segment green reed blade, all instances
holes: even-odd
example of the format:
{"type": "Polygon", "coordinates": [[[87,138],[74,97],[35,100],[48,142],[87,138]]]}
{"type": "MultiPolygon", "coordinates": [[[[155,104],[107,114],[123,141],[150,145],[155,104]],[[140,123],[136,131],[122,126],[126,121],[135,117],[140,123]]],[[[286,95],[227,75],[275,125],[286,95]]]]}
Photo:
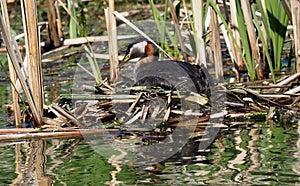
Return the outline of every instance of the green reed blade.
{"type": "Polygon", "coordinates": [[[267,11],[267,15],[270,26],[269,25],[270,31],[269,29],[270,34],[271,50],[273,55],[275,67],[276,70],[280,70],[281,64],[281,58],[282,50],[286,34],[288,19],[287,15],[282,5],[280,0],[265,0],[265,4],[267,11]]]}
{"type": "MultiPolygon", "coordinates": [[[[177,46],[176,37],[176,35],[171,35],[167,27],[166,28],[167,10],[169,9],[165,8],[165,12],[164,19],[162,19],[158,10],[155,5],[154,1],[153,0],[149,0],[149,3],[152,11],[153,17],[160,35],[161,41],[165,36],[165,34],[173,46],[177,46]]],[[[170,49],[169,44],[167,43],[161,43],[161,45],[167,52],[169,54],[179,54],[179,50],[178,47],[174,47],[174,51],[170,49]]],[[[165,0],[165,6],[168,7],[168,0],[165,0]]],[[[171,56],[174,57],[173,55],[171,56]]],[[[164,40],[166,40],[165,38],[164,40]]]]}
{"type": "Polygon", "coordinates": [[[76,10],[74,4],[74,0],[69,0],[67,1],[68,7],[68,9],[70,13],[69,28],[69,34],[70,38],[76,38],[77,36],[77,27],[76,10]]]}
{"type": "Polygon", "coordinates": [[[238,30],[240,34],[241,40],[242,45],[246,59],[245,63],[244,63],[247,69],[251,80],[254,80],[256,76],[255,69],[255,65],[252,57],[250,45],[248,36],[247,29],[245,24],[252,24],[250,23],[245,23],[244,16],[241,6],[240,2],[238,0],[237,3],[237,11],[238,17],[237,15],[238,27],[239,27],[238,30]]]}
{"type": "Polygon", "coordinates": [[[97,84],[100,84],[102,81],[101,71],[100,70],[94,55],[94,53],[91,49],[86,46],[84,46],[84,50],[85,49],[88,60],[89,61],[93,76],[94,78],[95,76],[95,80],[97,84]]]}

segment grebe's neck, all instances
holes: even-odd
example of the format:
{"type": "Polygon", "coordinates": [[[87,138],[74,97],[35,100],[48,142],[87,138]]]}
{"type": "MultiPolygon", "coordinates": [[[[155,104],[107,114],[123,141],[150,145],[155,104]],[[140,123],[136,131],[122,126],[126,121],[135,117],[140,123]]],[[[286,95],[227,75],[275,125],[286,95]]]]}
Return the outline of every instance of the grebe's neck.
{"type": "Polygon", "coordinates": [[[135,64],[134,73],[136,74],[141,65],[150,63],[156,61],[158,61],[158,56],[147,56],[142,58],[135,64]]]}
{"type": "Polygon", "coordinates": [[[150,63],[158,59],[158,57],[156,56],[145,56],[147,57],[143,57],[136,63],[150,63]]]}

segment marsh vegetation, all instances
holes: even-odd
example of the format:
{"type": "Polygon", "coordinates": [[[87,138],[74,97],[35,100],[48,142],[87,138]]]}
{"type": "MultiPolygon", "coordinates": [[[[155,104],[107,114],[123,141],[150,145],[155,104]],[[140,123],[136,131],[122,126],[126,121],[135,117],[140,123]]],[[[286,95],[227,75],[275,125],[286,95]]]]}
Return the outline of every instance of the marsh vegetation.
{"type": "MultiPolygon", "coordinates": [[[[1,5],[1,15],[0,24],[2,36],[1,54],[0,93],[2,108],[0,118],[0,145],[12,147],[2,152],[6,158],[15,149],[15,173],[19,176],[8,174],[6,182],[20,183],[21,176],[26,183],[42,181],[46,183],[55,181],[61,184],[72,184],[79,179],[84,179],[88,183],[96,183],[87,173],[86,179],[79,177],[82,170],[94,174],[101,172],[108,177],[104,179],[96,177],[104,184],[172,183],[209,184],[220,183],[235,184],[243,182],[250,184],[262,184],[295,183],[299,182],[298,158],[299,150],[298,144],[299,136],[298,126],[300,61],[300,3],[296,0],[258,0],[254,1],[232,0],[186,0],[112,1],[87,0],[7,1],[2,0],[1,5]],[[184,93],[159,87],[137,86],[134,82],[134,61],[119,68],[119,62],[124,56],[128,45],[140,38],[153,41],[159,48],[159,59],[174,59],[195,65],[204,65],[213,79],[210,95],[193,92],[184,93]],[[21,161],[22,151],[25,157],[37,157],[40,161],[26,159],[25,163],[21,161]],[[74,169],[74,175],[65,175],[61,172],[74,169]],[[49,169],[39,169],[40,164],[49,164],[49,169]],[[28,170],[28,175],[20,172],[23,166],[28,170]],[[188,175],[186,178],[171,179],[179,175],[188,175]],[[43,154],[47,155],[49,162],[43,160],[43,154]],[[33,181],[30,173],[35,173],[36,177],[33,181]],[[72,163],[72,159],[78,161],[78,166],[72,163]],[[150,177],[145,176],[146,171],[150,177]]],[[[14,158],[8,157],[9,161],[13,162],[14,158]]],[[[1,170],[12,173],[14,170],[1,170]]]]}

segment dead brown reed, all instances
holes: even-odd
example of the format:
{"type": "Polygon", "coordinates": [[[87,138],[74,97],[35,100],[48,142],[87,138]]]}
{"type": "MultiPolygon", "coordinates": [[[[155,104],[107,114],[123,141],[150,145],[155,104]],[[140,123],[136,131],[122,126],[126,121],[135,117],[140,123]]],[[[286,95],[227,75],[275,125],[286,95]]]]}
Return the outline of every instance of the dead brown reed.
{"type": "MultiPolygon", "coordinates": [[[[230,18],[231,22],[231,26],[234,38],[236,38],[237,42],[237,47],[242,47],[241,46],[241,44],[240,35],[238,29],[237,11],[236,6],[236,1],[234,0],[230,0],[230,10],[231,14],[230,18]]],[[[232,47],[232,57],[235,62],[236,60],[236,64],[237,64],[239,70],[243,70],[244,69],[244,65],[243,60],[241,55],[242,55],[236,48],[236,47],[232,47]]],[[[230,37],[231,46],[234,46],[233,38],[230,37]]]]}
{"type": "Polygon", "coordinates": [[[296,66],[297,72],[300,72],[300,2],[296,0],[291,0],[292,16],[293,28],[294,34],[295,50],[296,66]]]}
{"type": "Polygon", "coordinates": [[[22,88],[27,98],[28,103],[32,112],[34,119],[39,123],[41,123],[41,113],[37,110],[35,101],[33,97],[32,93],[30,89],[27,85],[28,81],[27,79],[22,72],[21,68],[20,68],[19,64],[23,64],[23,62],[20,57],[21,56],[19,51],[14,49],[18,48],[15,40],[12,40],[12,38],[8,31],[8,29],[5,24],[2,14],[0,17],[0,27],[2,28],[2,32],[3,40],[6,45],[7,50],[13,66],[19,80],[22,88]]]}
{"type": "Polygon", "coordinates": [[[21,4],[23,19],[23,24],[25,36],[26,50],[26,55],[25,60],[28,64],[29,90],[30,90],[34,101],[34,105],[38,116],[34,122],[34,126],[42,126],[42,120],[44,101],[44,96],[41,63],[40,38],[37,23],[38,25],[37,18],[37,14],[36,10],[37,10],[36,2],[33,0],[21,0],[21,4]]]}
{"type": "Polygon", "coordinates": [[[215,64],[216,78],[219,80],[223,79],[224,76],[223,71],[223,64],[221,48],[220,33],[218,27],[219,29],[219,24],[217,16],[215,12],[214,11],[210,11],[211,18],[210,27],[210,47],[212,54],[212,59],[215,64]]]}
{"type": "Polygon", "coordinates": [[[172,19],[174,23],[176,34],[176,35],[178,38],[182,53],[184,61],[188,61],[188,57],[185,51],[186,51],[183,39],[181,33],[179,26],[179,22],[177,18],[177,17],[173,3],[173,1],[171,0],[169,0],[168,6],[169,5],[172,18],[172,19]]]}
{"type": "Polygon", "coordinates": [[[48,25],[50,45],[51,45],[55,48],[59,47],[61,45],[59,33],[60,32],[62,31],[58,30],[62,27],[57,24],[61,23],[57,21],[57,13],[55,10],[55,1],[51,0],[46,0],[47,8],[48,25]]]}
{"type": "Polygon", "coordinates": [[[204,41],[202,37],[204,35],[202,34],[203,28],[203,5],[203,0],[192,0],[193,18],[195,28],[194,32],[194,37],[196,45],[197,53],[196,60],[196,64],[201,65],[199,64],[203,64],[205,66],[206,66],[206,62],[205,49],[204,41]]]}
{"type": "MultiPolygon", "coordinates": [[[[15,71],[13,67],[12,61],[10,59],[8,54],[7,53],[8,59],[9,69],[10,79],[12,83],[11,88],[12,91],[13,107],[15,117],[15,121],[16,127],[20,128],[21,126],[21,112],[19,102],[19,96],[14,86],[16,84],[17,80],[17,76],[15,71]]],[[[8,15],[7,5],[7,1],[3,0],[1,0],[1,7],[3,15],[3,19],[5,20],[6,26],[8,28],[10,28],[10,23],[8,15]]],[[[8,30],[8,34],[11,35],[10,30],[8,30]]]]}
{"type": "Polygon", "coordinates": [[[119,60],[118,59],[118,52],[117,37],[116,20],[114,15],[113,14],[114,10],[115,12],[114,1],[114,0],[109,0],[109,8],[105,9],[105,13],[106,23],[107,27],[109,48],[110,62],[110,80],[111,82],[115,82],[118,78],[119,74],[118,69],[119,60]]]}

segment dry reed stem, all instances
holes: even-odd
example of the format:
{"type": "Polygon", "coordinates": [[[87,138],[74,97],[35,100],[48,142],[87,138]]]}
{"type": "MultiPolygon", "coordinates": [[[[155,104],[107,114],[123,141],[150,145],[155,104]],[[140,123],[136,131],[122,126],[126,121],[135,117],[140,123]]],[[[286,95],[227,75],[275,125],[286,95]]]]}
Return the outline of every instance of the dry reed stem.
{"type": "Polygon", "coordinates": [[[58,116],[56,117],[63,118],[64,120],[64,117],[66,121],[65,123],[70,127],[76,125],[74,126],[78,126],[79,124],[75,116],[69,113],[59,106],[60,105],[55,104],[51,104],[48,108],[54,113],[58,116]],[[72,121],[72,126],[71,124],[72,121]]]}
{"type": "Polygon", "coordinates": [[[59,6],[58,4],[60,4],[56,1],[55,0],[55,4],[54,4],[57,17],[57,25],[58,37],[60,38],[64,38],[64,36],[62,30],[62,23],[60,15],[59,6]]]}
{"type": "Polygon", "coordinates": [[[70,138],[81,137],[82,135],[83,134],[79,131],[75,132],[58,132],[52,133],[54,132],[46,133],[36,133],[18,134],[0,135],[0,141],[13,141],[11,140],[18,141],[24,140],[31,139],[29,140],[36,139],[42,139],[59,138],[70,138]]]}
{"type": "Polygon", "coordinates": [[[113,78],[111,78],[111,82],[114,82],[118,79],[119,75],[119,71],[118,64],[119,66],[118,53],[118,49],[117,36],[117,32],[116,19],[113,13],[115,10],[115,4],[114,0],[109,0],[109,11],[110,9],[109,15],[111,26],[111,40],[109,41],[112,49],[112,62],[114,74],[113,78]]]}
{"type": "MultiPolygon", "coordinates": [[[[180,44],[181,50],[183,57],[184,61],[188,61],[188,56],[187,58],[186,50],[181,32],[179,26],[179,22],[177,18],[177,17],[173,3],[173,1],[171,0],[169,0],[169,6],[172,18],[172,19],[174,23],[176,34],[178,38],[180,44]]],[[[173,46],[176,47],[178,46],[173,46]]]]}
{"type": "MultiPolygon", "coordinates": [[[[269,46],[269,42],[268,37],[266,26],[265,24],[262,24],[262,28],[261,31],[262,29],[263,38],[262,38],[266,44],[267,48],[269,46]]],[[[262,67],[264,71],[267,67],[267,57],[266,57],[267,55],[263,49],[262,51],[262,57],[261,57],[263,61],[262,60],[263,66],[264,67],[262,67]]],[[[264,0],[262,0],[262,4],[263,10],[265,15],[267,15],[267,11],[266,9],[264,0]]]]}
{"type": "Polygon", "coordinates": [[[263,79],[264,75],[263,74],[262,67],[260,59],[260,55],[259,55],[257,39],[253,22],[252,17],[252,15],[249,1],[241,1],[241,7],[243,11],[245,23],[246,25],[248,35],[252,53],[252,55],[255,65],[255,69],[257,77],[258,80],[263,79]]]}
{"type": "MultiPolygon", "coordinates": [[[[237,46],[240,47],[241,47],[241,41],[239,32],[238,27],[237,13],[236,0],[230,0],[230,4],[231,22],[231,27],[233,35],[237,42],[237,46]]],[[[237,65],[239,70],[243,70],[244,69],[244,65],[243,60],[241,54],[237,51],[236,47],[232,47],[232,56],[233,60],[237,65]]],[[[233,38],[229,37],[231,45],[232,46],[234,46],[233,38]]]]}
{"type": "Polygon", "coordinates": [[[291,8],[289,6],[289,2],[288,4],[287,0],[281,0],[281,3],[284,9],[285,10],[289,20],[292,20],[292,15],[291,8]]]}
{"type": "Polygon", "coordinates": [[[215,65],[216,77],[219,80],[223,79],[223,64],[221,48],[220,36],[218,20],[217,16],[215,11],[210,11],[211,17],[210,25],[211,37],[211,42],[210,44],[211,50],[213,53],[213,61],[215,65]]]}
{"type": "Polygon", "coordinates": [[[114,15],[111,13],[115,11],[114,4],[114,0],[109,0],[109,8],[105,9],[105,16],[107,29],[108,35],[108,39],[110,60],[110,80],[111,82],[115,82],[118,78],[119,74],[118,69],[119,62],[118,57],[117,35],[116,22],[114,15]]]}
{"type": "MultiPolygon", "coordinates": [[[[94,135],[103,135],[109,132],[117,132],[120,130],[118,129],[89,129],[67,128],[52,128],[54,129],[49,128],[39,132],[38,130],[34,129],[28,129],[24,128],[22,129],[8,129],[0,130],[0,141],[1,143],[7,141],[21,141],[29,139],[31,140],[34,139],[51,139],[56,138],[54,139],[61,138],[80,138],[83,136],[94,135]]],[[[127,131],[132,132],[146,132],[150,130],[147,128],[128,128],[127,131]]]]}
{"type": "Polygon", "coordinates": [[[194,32],[195,38],[194,36],[197,50],[196,63],[197,65],[202,64],[205,66],[206,66],[206,62],[205,47],[204,41],[202,37],[203,36],[202,32],[203,32],[202,20],[203,16],[203,0],[192,0],[193,18],[194,23],[195,27],[195,34],[194,32]]]}
{"type": "Polygon", "coordinates": [[[25,36],[26,50],[26,57],[28,64],[28,70],[29,84],[31,92],[33,97],[36,109],[38,113],[39,118],[35,118],[34,126],[42,126],[42,120],[44,100],[43,82],[42,78],[41,61],[40,42],[39,33],[37,25],[37,14],[36,9],[37,9],[35,0],[22,0],[21,2],[23,14],[26,17],[23,17],[23,24],[25,36]]]}
{"type": "Polygon", "coordinates": [[[89,94],[61,94],[60,96],[63,98],[71,98],[75,100],[111,100],[111,99],[115,101],[128,100],[135,101],[135,99],[139,96],[137,95],[125,95],[127,94],[121,95],[116,94],[106,95],[102,95],[98,94],[93,95],[89,94]]]}
{"type": "Polygon", "coordinates": [[[296,68],[297,72],[300,72],[300,2],[296,0],[291,0],[292,14],[293,31],[294,33],[295,50],[296,64],[296,68]]]}
{"type": "Polygon", "coordinates": [[[51,0],[46,0],[47,7],[48,25],[48,31],[50,41],[50,45],[54,47],[55,48],[60,46],[61,45],[60,42],[58,27],[58,23],[56,17],[57,19],[55,8],[55,1],[51,0]]]}
{"type": "Polygon", "coordinates": [[[0,131],[0,135],[13,134],[18,134],[23,133],[23,134],[27,133],[31,133],[46,132],[52,133],[57,132],[73,132],[78,130],[78,128],[72,127],[65,128],[57,127],[53,127],[51,128],[47,128],[40,130],[41,129],[25,128],[17,128],[5,129],[1,129],[0,131]]]}
{"type": "Polygon", "coordinates": [[[75,23],[78,27],[79,24],[77,20],[73,15],[69,8],[67,8],[65,3],[64,3],[60,0],[56,0],[57,2],[67,13],[75,23]]]}
{"type": "Polygon", "coordinates": [[[131,113],[135,107],[137,103],[138,103],[141,98],[143,94],[144,93],[140,92],[133,103],[131,105],[127,111],[125,112],[127,113],[131,113]]]}
{"type": "MultiPolygon", "coordinates": [[[[285,86],[296,79],[300,78],[300,72],[297,73],[292,75],[288,77],[284,80],[276,84],[278,86],[285,86]]],[[[273,92],[275,93],[280,91],[280,88],[273,88],[269,90],[268,89],[268,93],[273,93],[273,92]]]]}
{"type": "Polygon", "coordinates": [[[28,103],[33,115],[34,119],[37,121],[41,120],[41,116],[36,107],[35,101],[32,96],[32,94],[27,85],[27,81],[26,78],[22,72],[22,71],[19,64],[22,64],[22,60],[18,57],[18,50],[14,50],[18,48],[16,43],[12,38],[10,34],[9,36],[8,29],[5,25],[2,15],[0,17],[0,26],[2,29],[2,34],[3,40],[6,46],[8,53],[13,65],[22,88],[27,98],[28,103]]]}
{"type": "Polygon", "coordinates": [[[295,94],[299,92],[300,92],[300,86],[298,86],[296,87],[291,89],[285,92],[284,94],[295,94]]]}
{"type": "MultiPolygon", "coordinates": [[[[45,62],[52,62],[56,61],[61,60],[64,58],[74,56],[74,55],[79,53],[79,51],[72,51],[74,52],[65,53],[67,54],[57,55],[46,59],[42,59],[42,63],[45,62]]],[[[64,47],[65,49],[69,47],[64,47]]]]}
{"type": "MultiPolygon", "coordinates": [[[[18,45],[17,46],[17,50],[21,51],[25,51],[25,45],[21,44],[20,44],[18,45]]],[[[0,53],[4,53],[7,54],[7,50],[6,47],[0,47],[0,53]]]]}
{"type": "MultiPolygon", "coordinates": [[[[107,36],[89,36],[87,37],[81,37],[69,39],[65,39],[62,43],[63,46],[74,45],[84,44],[87,43],[94,42],[109,41],[109,37],[107,36]]],[[[138,36],[136,35],[120,35],[122,36],[117,36],[118,41],[119,40],[123,40],[135,38],[138,36]]],[[[43,43],[42,41],[41,46],[45,46],[46,45],[44,41],[43,43]]]]}
{"type": "MultiPolygon", "coordinates": [[[[11,85],[12,94],[13,102],[13,107],[15,118],[15,123],[17,128],[21,128],[22,123],[21,118],[21,112],[19,102],[19,96],[16,90],[15,91],[15,87],[17,80],[17,78],[15,70],[14,70],[12,62],[7,53],[7,55],[9,67],[10,80],[13,85],[11,85]]],[[[1,7],[3,15],[3,18],[5,21],[7,28],[10,28],[10,24],[8,14],[7,5],[5,0],[1,0],[1,7]]],[[[8,30],[9,34],[10,35],[11,35],[10,30],[8,30]]]]}
{"type": "Polygon", "coordinates": [[[264,98],[291,98],[291,96],[290,95],[278,94],[260,94],[258,95],[264,98]]]}

